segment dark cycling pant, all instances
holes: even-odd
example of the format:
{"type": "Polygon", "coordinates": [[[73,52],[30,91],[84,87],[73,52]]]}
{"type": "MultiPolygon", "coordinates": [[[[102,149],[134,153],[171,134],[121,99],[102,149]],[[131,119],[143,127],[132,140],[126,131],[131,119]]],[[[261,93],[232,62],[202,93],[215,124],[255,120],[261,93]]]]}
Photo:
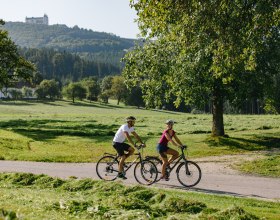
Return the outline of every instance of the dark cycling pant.
{"type": "Polygon", "coordinates": [[[123,156],[125,154],[124,151],[128,151],[128,150],[130,147],[130,145],[126,143],[123,143],[113,142],[113,146],[116,150],[119,156],[123,156]]]}

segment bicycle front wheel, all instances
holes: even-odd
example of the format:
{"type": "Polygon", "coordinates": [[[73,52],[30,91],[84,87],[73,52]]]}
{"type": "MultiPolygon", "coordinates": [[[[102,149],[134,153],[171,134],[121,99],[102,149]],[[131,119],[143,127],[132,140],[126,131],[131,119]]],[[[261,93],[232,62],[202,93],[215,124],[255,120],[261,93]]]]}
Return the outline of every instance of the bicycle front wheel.
{"type": "Polygon", "coordinates": [[[196,185],[200,182],[202,174],[201,171],[200,167],[194,162],[190,161],[187,161],[180,164],[177,169],[177,178],[178,180],[183,186],[188,187],[192,187],[196,185]]]}
{"type": "Polygon", "coordinates": [[[116,179],[118,174],[118,167],[119,163],[117,159],[115,157],[111,156],[103,156],[97,163],[96,168],[96,172],[100,179],[102,179],[108,181],[112,181],[116,179]]]}
{"type": "Polygon", "coordinates": [[[144,185],[150,185],[154,183],[157,179],[158,174],[157,169],[157,168],[154,163],[148,160],[141,160],[143,161],[139,161],[135,166],[134,171],[134,176],[137,182],[144,185]]]}

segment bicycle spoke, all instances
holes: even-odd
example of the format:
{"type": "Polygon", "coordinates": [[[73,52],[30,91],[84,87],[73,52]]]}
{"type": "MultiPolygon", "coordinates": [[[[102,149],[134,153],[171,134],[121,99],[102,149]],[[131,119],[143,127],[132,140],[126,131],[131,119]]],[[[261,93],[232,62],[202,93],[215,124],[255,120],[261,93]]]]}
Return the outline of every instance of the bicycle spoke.
{"type": "Polygon", "coordinates": [[[184,162],[180,164],[177,170],[177,176],[178,180],[183,186],[190,187],[194,186],[198,184],[201,178],[201,170],[200,168],[196,163],[191,161],[187,161],[186,163],[184,162]]]}
{"type": "Polygon", "coordinates": [[[156,181],[158,173],[156,167],[151,161],[143,160],[142,162],[138,162],[135,166],[134,171],[134,175],[137,182],[144,185],[150,185],[154,183],[156,181]]]}
{"type": "Polygon", "coordinates": [[[149,157],[146,157],[145,160],[148,160],[154,163],[157,168],[157,170],[158,174],[156,182],[157,181],[161,180],[160,179],[161,174],[162,162],[158,157],[154,157],[153,156],[149,157]]]}
{"type": "Polygon", "coordinates": [[[96,166],[96,170],[97,174],[101,179],[109,181],[115,180],[118,174],[118,161],[112,156],[103,156],[98,162],[96,166]]]}

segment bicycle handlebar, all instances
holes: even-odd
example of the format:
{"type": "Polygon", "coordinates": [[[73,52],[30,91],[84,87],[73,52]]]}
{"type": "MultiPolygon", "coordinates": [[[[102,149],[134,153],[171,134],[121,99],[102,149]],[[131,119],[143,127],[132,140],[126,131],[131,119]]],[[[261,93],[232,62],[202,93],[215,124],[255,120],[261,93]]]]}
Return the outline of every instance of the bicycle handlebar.
{"type": "Polygon", "coordinates": [[[179,147],[183,150],[187,149],[187,146],[185,145],[183,145],[179,147]]]}
{"type": "Polygon", "coordinates": [[[137,145],[137,141],[134,145],[134,147],[138,149],[138,150],[145,147],[145,144],[143,144],[137,145]]]}

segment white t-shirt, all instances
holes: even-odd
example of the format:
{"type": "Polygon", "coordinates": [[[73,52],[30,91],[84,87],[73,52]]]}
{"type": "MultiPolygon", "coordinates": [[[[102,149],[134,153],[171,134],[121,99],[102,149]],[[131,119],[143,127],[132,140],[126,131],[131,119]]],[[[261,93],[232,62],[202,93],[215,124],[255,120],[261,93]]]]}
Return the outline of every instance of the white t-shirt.
{"type": "Polygon", "coordinates": [[[125,131],[129,133],[127,134],[129,134],[134,131],[134,127],[130,127],[129,129],[128,124],[125,124],[121,126],[116,133],[113,140],[114,142],[123,143],[125,141],[126,137],[124,133],[125,131]]]}

